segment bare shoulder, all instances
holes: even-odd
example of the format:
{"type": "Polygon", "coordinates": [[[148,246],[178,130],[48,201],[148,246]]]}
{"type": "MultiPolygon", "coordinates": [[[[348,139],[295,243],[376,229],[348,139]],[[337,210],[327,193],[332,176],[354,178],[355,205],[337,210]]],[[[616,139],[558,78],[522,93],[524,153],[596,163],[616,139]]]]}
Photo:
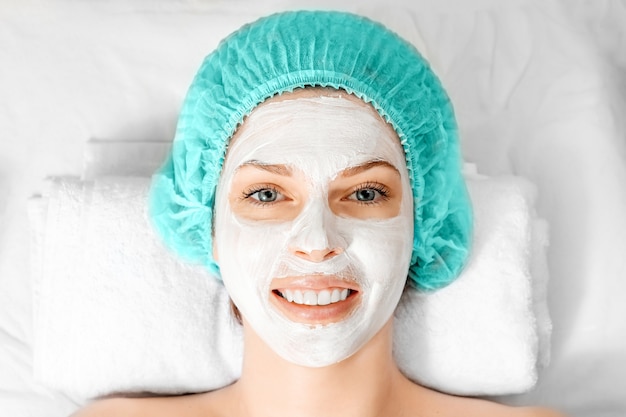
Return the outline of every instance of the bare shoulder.
{"type": "Polygon", "coordinates": [[[434,415],[442,417],[456,417],[460,416],[469,417],[566,417],[566,415],[551,409],[538,407],[515,407],[479,398],[457,396],[443,393],[419,386],[413,388],[415,393],[414,399],[419,399],[410,408],[414,410],[419,410],[427,415],[434,415]]]}
{"type": "Polygon", "coordinates": [[[566,417],[566,415],[551,409],[540,407],[516,407],[480,399],[471,399],[472,403],[472,410],[474,411],[476,416],[485,417],[491,416],[496,417],[566,417]]]}
{"type": "Polygon", "coordinates": [[[515,416],[524,417],[567,417],[567,415],[563,413],[556,410],[547,408],[539,407],[523,407],[518,409],[519,413],[515,416]]]}
{"type": "Polygon", "coordinates": [[[473,411],[469,415],[479,417],[555,417],[567,417],[566,415],[552,409],[540,407],[516,407],[485,400],[472,398],[465,404],[473,411]]]}
{"type": "Polygon", "coordinates": [[[153,417],[192,417],[201,416],[212,417],[217,415],[207,405],[211,404],[202,400],[206,394],[195,394],[191,395],[162,397],[128,398],[122,397],[110,398],[94,401],[70,417],[142,417],[148,416],[153,417]]]}
{"type": "Polygon", "coordinates": [[[140,414],[142,406],[139,403],[140,399],[122,398],[109,398],[110,399],[95,400],[69,417],[98,417],[102,416],[125,417],[139,416],[140,414]]]}

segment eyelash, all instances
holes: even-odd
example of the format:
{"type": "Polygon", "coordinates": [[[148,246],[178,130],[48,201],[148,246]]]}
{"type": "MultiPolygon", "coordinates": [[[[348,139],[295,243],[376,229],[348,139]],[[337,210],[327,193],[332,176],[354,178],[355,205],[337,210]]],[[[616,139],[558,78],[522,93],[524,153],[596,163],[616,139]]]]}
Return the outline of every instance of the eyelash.
{"type": "MultiPolygon", "coordinates": [[[[260,191],[266,190],[270,190],[278,194],[282,194],[274,185],[268,184],[258,184],[260,185],[255,185],[243,191],[241,197],[242,200],[247,200],[249,203],[261,206],[268,206],[276,203],[279,201],[269,202],[263,202],[251,197],[251,196],[260,191]]],[[[382,200],[388,200],[390,191],[389,188],[382,184],[375,182],[367,182],[357,186],[350,192],[349,197],[362,190],[370,189],[379,193],[382,200]]],[[[358,204],[365,205],[371,205],[380,204],[380,201],[362,201],[355,199],[358,204]]]]}
{"type": "Polygon", "coordinates": [[[263,202],[254,198],[251,198],[251,196],[260,191],[265,190],[270,190],[278,194],[282,194],[274,185],[268,184],[259,184],[251,187],[243,191],[241,196],[241,200],[247,200],[251,204],[262,206],[266,206],[271,205],[277,203],[277,201],[271,202],[263,202]]]}
{"type": "MultiPolygon", "coordinates": [[[[353,189],[349,196],[351,196],[355,193],[362,190],[369,189],[376,191],[380,194],[381,198],[385,201],[389,199],[389,195],[390,191],[388,187],[380,183],[374,182],[367,182],[359,185],[353,189]]],[[[370,205],[379,204],[381,201],[363,201],[355,200],[360,204],[366,205],[370,205]]]]}

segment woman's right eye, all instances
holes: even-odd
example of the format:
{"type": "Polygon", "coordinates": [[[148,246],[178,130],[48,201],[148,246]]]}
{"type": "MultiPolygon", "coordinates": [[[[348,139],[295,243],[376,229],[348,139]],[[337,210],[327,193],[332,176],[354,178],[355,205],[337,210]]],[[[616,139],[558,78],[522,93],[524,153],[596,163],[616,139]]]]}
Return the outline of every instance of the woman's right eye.
{"type": "Polygon", "coordinates": [[[264,187],[262,188],[258,188],[246,191],[244,195],[246,199],[250,199],[255,200],[260,204],[269,204],[277,202],[285,199],[284,195],[280,193],[277,189],[270,187],[264,187]]]}

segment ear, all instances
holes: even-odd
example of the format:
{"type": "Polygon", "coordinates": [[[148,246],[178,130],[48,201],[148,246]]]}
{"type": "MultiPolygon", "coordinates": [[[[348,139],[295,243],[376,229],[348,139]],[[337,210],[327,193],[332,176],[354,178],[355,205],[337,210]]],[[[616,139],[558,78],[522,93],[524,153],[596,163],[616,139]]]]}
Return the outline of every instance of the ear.
{"type": "Polygon", "coordinates": [[[212,249],[212,255],[215,262],[219,262],[218,252],[216,243],[213,240],[212,249]]]}

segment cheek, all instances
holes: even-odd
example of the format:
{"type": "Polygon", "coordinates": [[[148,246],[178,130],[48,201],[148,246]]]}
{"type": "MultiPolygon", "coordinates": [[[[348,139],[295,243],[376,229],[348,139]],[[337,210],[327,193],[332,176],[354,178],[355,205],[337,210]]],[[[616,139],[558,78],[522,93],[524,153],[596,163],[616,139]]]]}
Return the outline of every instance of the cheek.
{"type": "Polygon", "coordinates": [[[407,276],[412,248],[412,224],[400,217],[392,219],[381,221],[368,221],[352,222],[351,232],[352,236],[349,252],[351,257],[358,261],[363,274],[369,284],[395,285],[400,279],[403,283],[407,276]]]}
{"type": "Polygon", "coordinates": [[[241,221],[229,214],[230,218],[228,222],[223,222],[218,239],[220,250],[220,266],[222,270],[222,278],[227,281],[247,282],[256,281],[262,286],[267,281],[276,261],[284,250],[285,244],[285,232],[287,228],[284,224],[267,225],[251,224],[245,221],[241,221]]]}
{"type": "Polygon", "coordinates": [[[257,228],[252,228],[243,226],[234,221],[224,223],[218,236],[220,255],[219,265],[223,282],[231,298],[240,310],[242,315],[258,314],[263,308],[265,298],[263,294],[268,292],[271,280],[267,279],[274,258],[271,254],[273,242],[263,238],[263,233],[257,228]]]}

